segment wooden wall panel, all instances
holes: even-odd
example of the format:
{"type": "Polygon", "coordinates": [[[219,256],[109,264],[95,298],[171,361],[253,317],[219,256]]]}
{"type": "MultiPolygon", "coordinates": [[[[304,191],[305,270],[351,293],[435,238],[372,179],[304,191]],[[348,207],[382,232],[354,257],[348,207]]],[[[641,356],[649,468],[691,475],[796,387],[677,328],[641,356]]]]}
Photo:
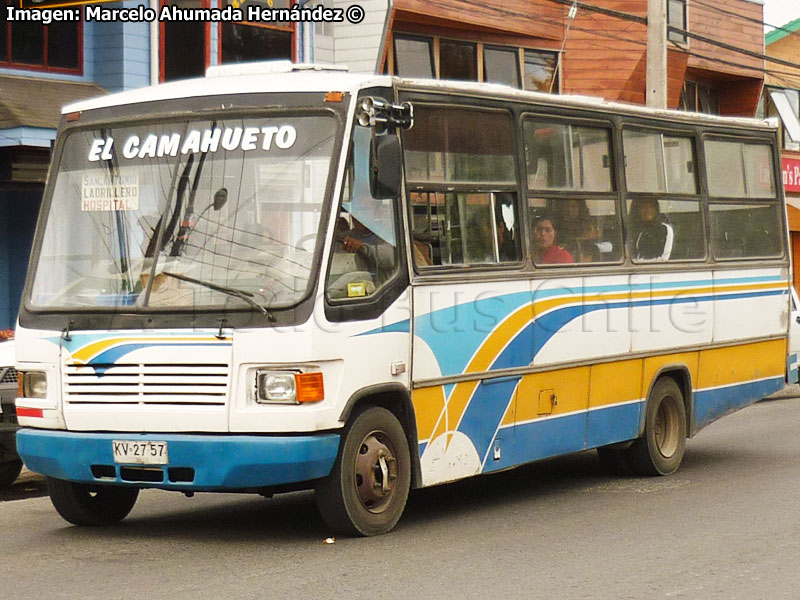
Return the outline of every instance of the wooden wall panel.
{"type": "MultiPolygon", "coordinates": [[[[767,68],[769,71],[766,76],[766,82],[772,85],[783,87],[800,88],[800,68],[794,68],[774,63],[767,62],[767,68]]],[[[800,35],[789,35],[773,43],[766,47],[766,54],[773,57],[797,63],[800,63],[800,35]]]]}
{"type": "MultiPolygon", "coordinates": [[[[642,104],[645,100],[646,56],[646,25],[579,9],[568,33],[563,62],[563,92],[599,96],[609,100],[617,100],[642,104]]],[[[646,18],[647,0],[607,0],[597,3],[605,8],[635,14],[646,18]]]]}
{"type": "MultiPolygon", "coordinates": [[[[711,2],[704,0],[702,4],[688,0],[688,13],[689,31],[750,51],[763,54],[764,50],[764,40],[763,27],[757,23],[729,16],[708,6],[711,2]]],[[[759,70],[764,68],[764,61],[730,50],[724,49],[692,38],[689,42],[689,49],[692,54],[689,58],[688,67],[752,77],[763,77],[759,70]],[[722,60],[734,64],[725,64],[722,60]],[[743,67],[754,67],[749,69],[743,67]]],[[[723,3],[716,3],[720,8],[757,21],[763,21],[763,6],[746,0],[728,0],[723,3]]]]}
{"type": "Polygon", "coordinates": [[[754,117],[756,112],[763,82],[760,80],[744,79],[725,82],[718,85],[719,95],[720,115],[731,116],[754,117]]]}
{"type": "Polygon", "coordinates": [[[479,3],[472,0],[395,0],[393,6],[397,12],[410,13],[424,17],[453,22],[454,26],[488,28],[527,36],[561,40],[563,36],[563,17],[569,8],[547,0],[485,0],[479,3]]]}

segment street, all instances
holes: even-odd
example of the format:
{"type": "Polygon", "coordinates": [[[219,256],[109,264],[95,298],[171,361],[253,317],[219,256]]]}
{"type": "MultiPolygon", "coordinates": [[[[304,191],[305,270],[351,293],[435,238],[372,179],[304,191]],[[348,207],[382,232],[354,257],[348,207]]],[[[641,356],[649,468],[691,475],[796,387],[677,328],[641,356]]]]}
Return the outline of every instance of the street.
{"type": "Polygon", "coordinates": [[[257,598],[634,598],[797,598],[800,577],[800,398],[769,399],[715,423],[688,442],[685,463],[674,476],[663,478],[615,478],[602,473],[594,451],[536,463],[510,472],[413,492],[405,515],[394,532],[377,538],[324,541],[330,534],[317,514],[311,493],[289,494],[266,500],[258,496],[200,494],[192,498],[160,491],[144,491],[130,516],[115,528],[77,528],[64,523],[31,480],[28,494],[13,490],[0,496],[1,558],[0,591],[4,600],[66,598],[96,599],[257,598]]]}

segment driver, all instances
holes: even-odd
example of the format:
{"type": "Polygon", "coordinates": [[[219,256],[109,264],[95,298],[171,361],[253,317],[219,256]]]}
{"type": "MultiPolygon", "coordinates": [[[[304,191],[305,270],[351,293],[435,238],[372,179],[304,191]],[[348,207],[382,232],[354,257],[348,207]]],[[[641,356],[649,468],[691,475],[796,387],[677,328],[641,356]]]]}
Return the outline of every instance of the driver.
{"type": "Polygon", "coordinates": [[[353,224],[350,228],[345,218],[340,218],[337,222],[336,238],[342,251],[353,254],[357,270],[369,273],[376,288],[388,279],[394,271],[395,263],[395,256],[394,247],[381,238],[377,234],[355,217],[352,217],[353,224]]]}

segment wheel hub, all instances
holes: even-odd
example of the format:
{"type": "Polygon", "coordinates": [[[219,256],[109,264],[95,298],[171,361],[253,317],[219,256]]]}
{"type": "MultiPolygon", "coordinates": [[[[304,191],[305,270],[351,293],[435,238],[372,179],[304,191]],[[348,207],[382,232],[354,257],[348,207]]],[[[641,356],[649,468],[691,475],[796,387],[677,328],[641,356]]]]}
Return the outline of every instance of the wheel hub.
{"type": "Polygon", "coordinates": [[[389,504],[396,488],[397,474],[397,461],[395,457],[395,451],[386,435],[379,431],[374,431],[365,436],[359,448],[359,454],[355,463],[355,482],[358,495],[363,506],[372,513],[379,513],[384,511],[389,504]]]}
{"type": "Polygon", "coordinates": [[[657,411],[655,419],[654,435],[656,444],[659,452],[666,458],[671,458],[677,452],[679,445],[678,418],[676,406],[674,401],[670,402],[670,398],[665,398],[660,404],[657,411]]]}

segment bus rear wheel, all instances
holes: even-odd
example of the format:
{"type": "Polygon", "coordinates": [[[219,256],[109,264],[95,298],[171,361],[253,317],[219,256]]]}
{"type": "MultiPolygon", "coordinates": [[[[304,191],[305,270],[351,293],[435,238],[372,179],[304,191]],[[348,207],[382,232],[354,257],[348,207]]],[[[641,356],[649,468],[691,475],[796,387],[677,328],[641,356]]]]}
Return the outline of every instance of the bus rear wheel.
{"type": "Polygon", "coordinates": [[[117,486],[92,485],[68,481],[47,477],[46,482],[51,501],[58,513],[67,521],[75,525],[83,525],[94,526],[115,524],[125,518],[131,511],[138,497],[139,489],[117,486]]]}
{"type": "Polygon", "coordinates": [[[402,426],[396,417],[389,411],[380,407],[370,407],[356,415],[346,427],[343,434],[338,455],[331,474],[315,484],[315,497],[320,513],[327,524],[337,532],[345,535],[364,536],[380,535],[391,530],[399,520],[405,507],[410,487],[411,463],[408,442],[402,426]]]}
{"type": "Polygon", "coordinates": [[[668,475],[675,472],[681,464],[684,455],[687,426],[686,414],[682,392],[675,380],[669,377],[661,377],[654,386],[647,403],[644,435],[635,441],[625,453],[632,470],[639,475],[668,475]]]}

